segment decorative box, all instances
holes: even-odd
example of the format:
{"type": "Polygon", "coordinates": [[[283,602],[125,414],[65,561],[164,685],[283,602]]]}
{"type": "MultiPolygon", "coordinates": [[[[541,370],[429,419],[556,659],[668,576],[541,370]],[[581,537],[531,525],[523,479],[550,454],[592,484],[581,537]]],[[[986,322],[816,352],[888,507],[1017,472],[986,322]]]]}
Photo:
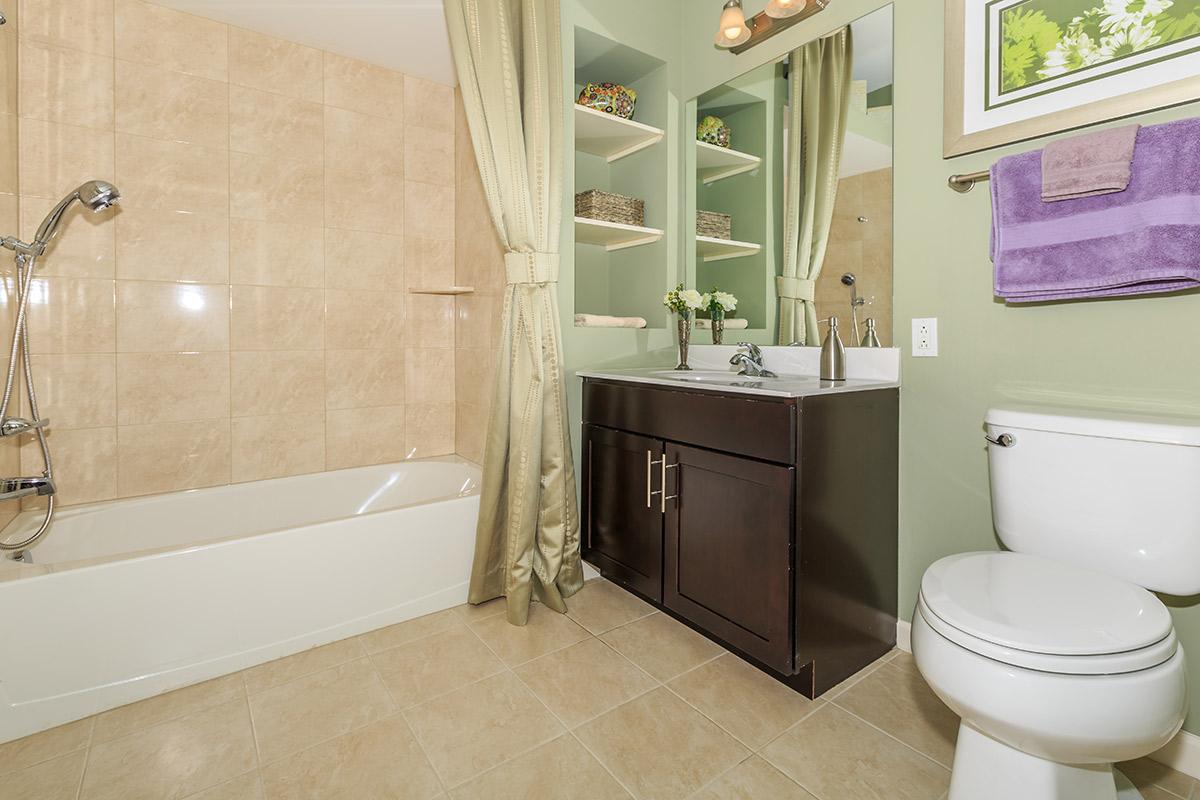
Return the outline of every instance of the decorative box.
{"type": "Polygon", "coordinates": [[[608,83],[589,83],[585,85],[576,102],[580,105],[627,119],[633,118],[637,96],[636,90],[618,84],[608,83]]]}
{"type": "Polygon", "coordinates": [[[710,115],[701,120],[697,128],[697,140],[725,148],[731,147],[731,129],[721,118],[710,115]]]}
{"type": "Polygon", "coordinates": [[[578,193],[575,197],[575,215],[580,217],[641,227],[644,225],[644,201],[639,199],[594,189],[578,193]]]}
{"type": "Polygon", "coordinates": [[[732,217],[728,214],[697,210],[697,235],[726,240],[732,239],[731,232],[732,217]]]}

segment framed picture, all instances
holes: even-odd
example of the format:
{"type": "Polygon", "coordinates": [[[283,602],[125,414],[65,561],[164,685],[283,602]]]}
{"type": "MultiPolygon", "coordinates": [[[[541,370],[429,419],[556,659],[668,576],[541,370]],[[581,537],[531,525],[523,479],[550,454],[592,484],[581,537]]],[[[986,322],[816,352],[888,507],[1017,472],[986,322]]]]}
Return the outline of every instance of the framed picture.
{"type": "Polygon", "coordinates": [[[1200,98],[1200,0],[946,0],[944,90],[944,158],[955,156],[1200,98]]]}

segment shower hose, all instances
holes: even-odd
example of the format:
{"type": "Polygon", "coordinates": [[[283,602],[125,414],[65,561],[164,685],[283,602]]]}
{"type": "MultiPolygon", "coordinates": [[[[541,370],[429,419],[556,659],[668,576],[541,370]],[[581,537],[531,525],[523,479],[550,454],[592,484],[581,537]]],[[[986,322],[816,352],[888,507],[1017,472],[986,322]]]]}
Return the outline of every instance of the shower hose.
{"type": "MultiPolygon", "coordinates": [[[[23,373],[26,392],[29,402],[30,421],[36,425],[40,420],[35,388],[33,384],[27,325],[27,310],[34,272],[35,256],[19,253],[16,257],[16,274],[17,312],[4,392],[0,404],[0,422],[8,418],[8,411],[14,390],[19,362],[23,373]]],[[[55,498],[52,494],[48,496],[44,519],[33,534],[18,542],[0,542],[0,551],[20,551],[35,545],[48,531],[55,510],[55,498]]],[[[41,425],[32,429],[38,440],[45,466],[43,477],[52,478],[52,460],[44,429],[41,425]]]]}

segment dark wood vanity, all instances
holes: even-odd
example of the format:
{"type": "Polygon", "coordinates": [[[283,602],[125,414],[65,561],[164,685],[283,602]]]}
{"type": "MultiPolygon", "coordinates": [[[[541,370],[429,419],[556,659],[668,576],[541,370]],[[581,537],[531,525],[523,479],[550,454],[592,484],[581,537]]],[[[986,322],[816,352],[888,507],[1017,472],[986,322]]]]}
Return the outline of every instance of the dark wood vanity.
{"type": "Polygon", "coordinates": [[[897,603],[897,503],[898,389],[890,388],[782,398],[585,377],[583,417],[583,554],[603,575],[746,658],[808,696],[818,696],[894,647],[897,603]]]}

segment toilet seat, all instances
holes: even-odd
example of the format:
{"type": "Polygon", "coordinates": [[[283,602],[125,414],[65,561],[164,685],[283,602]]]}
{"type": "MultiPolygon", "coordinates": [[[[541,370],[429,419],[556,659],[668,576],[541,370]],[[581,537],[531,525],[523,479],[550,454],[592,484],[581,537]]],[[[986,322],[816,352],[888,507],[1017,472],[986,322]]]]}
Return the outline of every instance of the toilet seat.
{"type": "Polygon", "coordinates": [[[1008,552],[963,553],[945,558],[931,566],[923,578],[917,609],[930,627],[947,639],[968,650],[1006,664],[1050,673],[1086,675],[1119,674],[1150,668],[1168,661],[1179,648],[1169,613],[1159,599],[1141,587],[1098,573],[1034,556],[1008,552]]]}

